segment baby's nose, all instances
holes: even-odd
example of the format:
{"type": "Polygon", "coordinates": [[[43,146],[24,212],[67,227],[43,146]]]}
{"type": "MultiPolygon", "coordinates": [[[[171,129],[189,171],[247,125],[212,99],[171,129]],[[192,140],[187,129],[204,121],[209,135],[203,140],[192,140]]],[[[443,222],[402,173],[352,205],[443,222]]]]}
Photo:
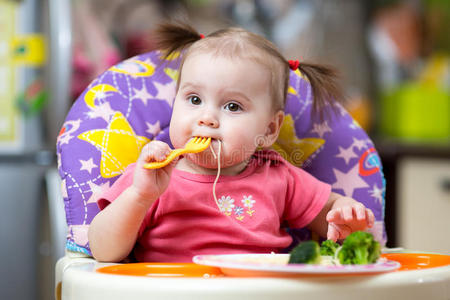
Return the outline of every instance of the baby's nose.
{"type": "Polygon", "coordinates": [[[211,114],[210,113],[206,113],[201,115],[198,120],[198,125],[203,126],[208,126],[213,128],[217,128],[219,126],[219,122],[217,118],[211,114]]]}

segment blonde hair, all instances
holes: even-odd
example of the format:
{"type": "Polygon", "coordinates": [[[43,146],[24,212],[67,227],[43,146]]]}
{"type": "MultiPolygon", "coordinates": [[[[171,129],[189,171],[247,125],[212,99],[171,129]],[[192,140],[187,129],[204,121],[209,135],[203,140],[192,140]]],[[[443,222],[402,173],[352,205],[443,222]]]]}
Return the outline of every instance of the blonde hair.
{"type": "MultiPolygon", "coordinates": [[[[239,58],[250,59],[266,67],[271,72],[271,94],[273,106],[275,110],[280,110],[284,108],[289,81],[289,63],[273,43],[261,36],[243,29],[242,28],[232,27],[216,31],[205,37],[188,24],[176,23],[166,23],[160,25],[155,32],[155,36],[157,48],[164,51],[166,58],[176,51],[181,51],[186,50],[183,55],[180,67],[180,78],[184,62],[189,55],[202,51],[216,55],[232,58],[239,57],[239,58]]],[[[304,62],[300,62],[298,68],[308,79],[312,87],[314,98],[314,103],[313,108],[318,111],[325,105],[335,100],[341,101],[342,95],[341,91],[337,83],[335,70],[326,66],[304,62]]]]}

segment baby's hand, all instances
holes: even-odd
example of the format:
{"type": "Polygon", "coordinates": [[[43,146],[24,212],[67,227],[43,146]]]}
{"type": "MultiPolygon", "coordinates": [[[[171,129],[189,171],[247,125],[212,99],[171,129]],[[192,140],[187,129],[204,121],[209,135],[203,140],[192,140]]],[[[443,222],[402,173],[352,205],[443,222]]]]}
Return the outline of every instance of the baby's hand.
{"type": "Polygon", "coordinates": [[[371,210],[367,208],[361,203],[351,198],[345,197],[339,197],[334,204],[331,210],[327,214],[326,219],[328,223],[328,227],[327,238],[336,242],[339,239],[344,239],[351,233],[360,230],[364,230],[373,226],[375,218],[371,210]]]}
{"type": "Polygon", "coordinates": [[[134,173],[133,182],[133,187],[138,194],[150,200],[154,200],[160,196],[166,189],[169,183],[172,170],[177,160],[175,158],[168,166],[158,169],[146,169],[143,167],[146,163],[154,161],[163,161],[171,151],[169,145],[161,141],[152,141],[144,146],[138,159],[134,173]]]}

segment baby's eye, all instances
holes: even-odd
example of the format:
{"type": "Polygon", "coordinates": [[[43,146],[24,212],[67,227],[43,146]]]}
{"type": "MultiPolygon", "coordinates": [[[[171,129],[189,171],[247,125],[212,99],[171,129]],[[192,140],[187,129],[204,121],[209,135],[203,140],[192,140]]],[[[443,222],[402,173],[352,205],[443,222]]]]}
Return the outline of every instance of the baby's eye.
{"type": "Polygon", "coordinates": [[[229,103],[225,105],[225,109],[230,110],[228,111],[236,112],[242,110],[242,109],[239,104],[232,102],[229,103]]]}
{"type": "Polygon", "coordinates": [[[191,96],[189,97],[188,98],[189,102],[195,105],[200,105],[202,101],[198,96],[191,96]]]}

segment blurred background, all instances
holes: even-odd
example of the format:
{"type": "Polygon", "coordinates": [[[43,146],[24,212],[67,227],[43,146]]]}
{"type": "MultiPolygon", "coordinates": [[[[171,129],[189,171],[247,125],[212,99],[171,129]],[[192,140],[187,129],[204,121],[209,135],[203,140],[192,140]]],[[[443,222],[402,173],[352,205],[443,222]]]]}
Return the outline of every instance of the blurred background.
{"type": "Polygon", "coordinates": [[[188,0],[184,1],[116,0],[0,0],[0,202],[2,206],[0,221],[1,246],[0,265],[0,299],[53,299],[54,263],[64,254],[65,238],[65,218],[56,166],[55,146],[56,138],[71,104],[94,78],[119,61],[154,48],[151,31],[157,23],[171,19],[186,20],[205,34],[227,26],[237,25],[265,36],[274,42],[289,59],[307,60],[335,65],[342,73],[341,81],[346,93],[345,106],[374,141],[383,163],[387,186],[386,195],[386,222],[389,246],[450,253],[450,242],[448,238],[450,202],[450,1],[444,0],[284,0],[280,1],[258,0],[188,0]]]}

